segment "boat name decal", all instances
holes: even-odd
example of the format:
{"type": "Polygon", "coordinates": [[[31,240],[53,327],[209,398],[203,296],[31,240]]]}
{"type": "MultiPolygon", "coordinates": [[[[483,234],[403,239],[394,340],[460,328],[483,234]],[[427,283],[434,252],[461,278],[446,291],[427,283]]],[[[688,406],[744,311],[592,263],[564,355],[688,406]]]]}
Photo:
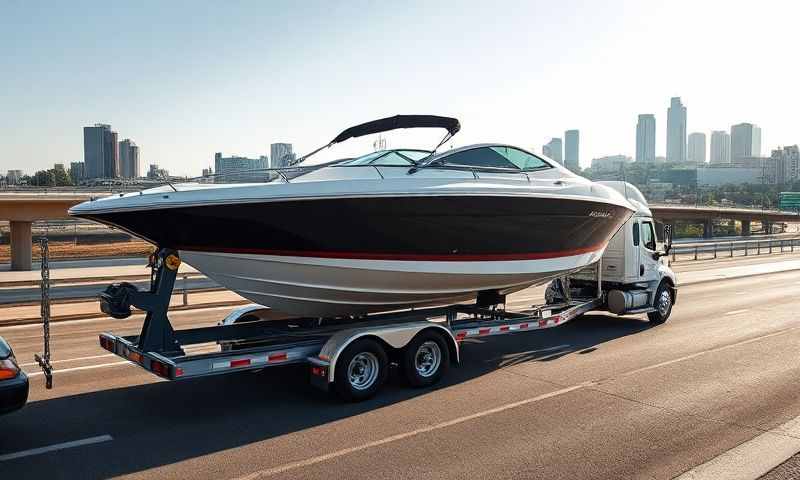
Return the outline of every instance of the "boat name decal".
{"type": "Polygon", "coordinates": [[[590,211],[589,214],[590,217],[594,217],[607,218],[612,216],[612,213],[608,211],[590,211]]]}

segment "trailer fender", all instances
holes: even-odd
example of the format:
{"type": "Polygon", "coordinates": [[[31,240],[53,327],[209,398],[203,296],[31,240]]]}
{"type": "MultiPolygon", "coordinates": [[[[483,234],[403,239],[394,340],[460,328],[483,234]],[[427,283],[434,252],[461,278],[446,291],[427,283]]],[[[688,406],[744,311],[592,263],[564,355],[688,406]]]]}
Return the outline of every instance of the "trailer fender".
{"type": "Polygon", "coordinates": [[[441,333],[448,343],[452,361],[457,364],[460,360],[460,354],[458,344],[450,329],[438,324],[429,322],[414,322],[414,323],[394,325],[365,327],[344,330],[333,335],[322,348],[317,358],[328,364],[328,382],[333,382],[337,360],[342,352],[351,344],[358,339],[365,337],[372,337],[378,339],[390,347],[396,349],[401,349],[410,343],[415,336],[424,330],[434,330],[441,333]]]}
{"type": "Polygon", "coordinates": [[[249,316],[253,316],[259,319],[264,315],[270,312],[270,308],[262,305],[254,304],[249,304],[237,308],[232,311],[223,319],[219,323],[219,325],[231,325],[237,322],[244,317],[249,316]]]}

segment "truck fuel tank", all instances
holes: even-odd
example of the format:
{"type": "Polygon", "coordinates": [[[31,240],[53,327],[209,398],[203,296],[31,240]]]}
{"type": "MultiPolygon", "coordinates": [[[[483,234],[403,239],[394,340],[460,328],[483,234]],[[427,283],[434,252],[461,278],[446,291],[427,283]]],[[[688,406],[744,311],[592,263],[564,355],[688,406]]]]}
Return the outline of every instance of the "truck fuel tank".
{"type": "Polygon", "coordinates": [[[629,291],[615,290],[608,291],[607,300],[608,308],[612,313],[620,315],[624,314],[629,311],[646,307],[649,303],[649,292],[646,290],[633,290],[629,291]]]}

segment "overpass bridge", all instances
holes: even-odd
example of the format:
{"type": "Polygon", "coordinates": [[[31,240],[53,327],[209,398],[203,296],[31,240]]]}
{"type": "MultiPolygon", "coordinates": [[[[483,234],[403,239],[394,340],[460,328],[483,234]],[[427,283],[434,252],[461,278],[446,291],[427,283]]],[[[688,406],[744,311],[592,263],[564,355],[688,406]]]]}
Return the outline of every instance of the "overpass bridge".
{"type": "Polygon", "coordinates": [[[786,222],[800,222],[800,214],[796,212],[773,210],[701,206],[653,204],[649,207],[657,220],[666,224],[674,225],[676,221],[683,221],[696,222],[703,225],[704,233],[704,238],[713,238],[713,220],[731,220],[740,222],[742,235],[747,236],[751,235],[751,222],[755,221],[762,224],[766,233],[769,233],[771,224],[786,222]]]}
{"type": "MultiPolygon", "coordinates": [[[[77,191],[43,191],[29,192],[21,191],[0,193],[0,220],[10,221],[11,239],[11,270],[30,270],[32,266],[32,225],[34,221],[65,219],[69,218],[67,211],[70,207],[87,200],[113,194],[107,191],[77,191]]],[[[699,207],[683,205],[663,205],[653,204],[651,209],[656,219],[664,223],[673,225],[677,221],[693,221],[704,224],[704,237],[709,238],[713,237],[713,221],[717,219],[741,221],[743,235],[751,235],[751,221],[756,221],[768,226],[774,223],[800,221],[800,215],[796,212],[791,212],[738,208],[699,207]]]]}

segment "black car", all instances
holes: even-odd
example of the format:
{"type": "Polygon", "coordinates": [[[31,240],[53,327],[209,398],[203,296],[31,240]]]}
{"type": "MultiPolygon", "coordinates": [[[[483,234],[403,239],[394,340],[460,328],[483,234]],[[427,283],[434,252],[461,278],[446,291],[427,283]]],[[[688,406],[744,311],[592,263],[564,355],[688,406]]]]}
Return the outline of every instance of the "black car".
{"type": "Polygon", "coordinates": [[[18,365],[10,347],[3,337],[0,337],[0,414],[8,413],[19,409],[24,406],[27,400],[29,388],[28,378],[18,365]]]}

